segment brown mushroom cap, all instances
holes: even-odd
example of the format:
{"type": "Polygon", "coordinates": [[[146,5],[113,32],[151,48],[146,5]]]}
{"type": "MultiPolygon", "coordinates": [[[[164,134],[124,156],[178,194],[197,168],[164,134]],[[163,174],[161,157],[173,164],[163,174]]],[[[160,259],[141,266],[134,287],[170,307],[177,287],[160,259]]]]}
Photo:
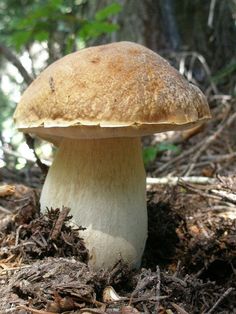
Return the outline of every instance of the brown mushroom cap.
{"type": "Polygon", "coordinates": [[[25,91],[14,115],[14,119],[18,128],[25,132],[34,133],[53,141],[54,137],[88,138],[132,136],[144,135],[163,131],[190,127],[211,117],[206,98],[198,88],[190,84],[164,59],[152,51],[138,44],[129,42],[120,42],[84,49],[68,55],[57,61],[44,70],[32,84],[25,91]]]}

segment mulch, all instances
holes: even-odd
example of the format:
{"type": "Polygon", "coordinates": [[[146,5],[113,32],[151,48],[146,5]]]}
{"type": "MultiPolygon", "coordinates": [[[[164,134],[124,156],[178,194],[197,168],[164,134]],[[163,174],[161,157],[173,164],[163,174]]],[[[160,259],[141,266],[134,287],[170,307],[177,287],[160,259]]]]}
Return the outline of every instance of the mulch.
{"type": "MultiPolygon", "coordinates": [[[[16,202],[17,206],[4,215],[0,228],[0,313],[37,313],[41,314],[58,313],[120,313],[124,314],[137,313],[182,313],[236,313],[236,221],[207,211],[208,201],[197,194],[183,193],[183,186],[160,187],[148,192],[149,235],[141,269],[132,270],[120,260],[110,271],[105,270],[93,271],[87,265],[87,251],[80,236],[80,228],[72,229],[69,223],[71,219],[68,208],[50,209],[43,215],[39,212],[37,194],[33,189],[25,188],[24,193],[18,195],[16,202]],[[189,197],[193,206],[189,206],[189,197]]],[[[5,206],[13,204],[14,194],[1,198],[0,204],[5,206]]],[[[22,191],[22,185],[15,189],[22,191]]]]}

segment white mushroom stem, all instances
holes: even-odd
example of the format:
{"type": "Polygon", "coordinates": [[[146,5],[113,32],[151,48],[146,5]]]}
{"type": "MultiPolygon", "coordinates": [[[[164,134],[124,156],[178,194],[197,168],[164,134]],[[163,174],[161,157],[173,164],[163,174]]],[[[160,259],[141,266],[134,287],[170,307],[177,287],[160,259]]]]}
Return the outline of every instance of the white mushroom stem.
{"type": "Polygon", "coordinates": [[[64,139],[61,144],[48,174],[43,188],[40,202],[43,209],[53,207],[53,208],[65,206],[70,207],[74,222],[88,229],[81,234],[90,252],[90,265],[96,268],[104,267],[111,268],[117,260],[121,258],[135,267],[139,266],[145,245],[147,234],[147,217],[145,187],[145,174],[142,157],[140,138],[128,138],[112,139],[78,140],[64,139]]]}

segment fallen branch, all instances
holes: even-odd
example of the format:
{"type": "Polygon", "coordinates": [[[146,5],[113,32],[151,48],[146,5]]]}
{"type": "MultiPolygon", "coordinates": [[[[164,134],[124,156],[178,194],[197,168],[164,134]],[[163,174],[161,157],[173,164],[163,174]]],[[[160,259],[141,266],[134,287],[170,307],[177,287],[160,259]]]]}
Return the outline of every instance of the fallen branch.
{"type": "Polygon", "coordinates": [[[222,198],[227,200],[228,201],[233,202],[231,203],[236,204],[236,194],[232,193],[222,190],[217,190],[213,189],[209,191],[211,192],[211,193],[218,196],[222,197],[222,198]]]}
{"type": "Polygon", "coordinates": [[[193,177],[169,177],[157,178],[147,177],[146,181],[147,185],[177,185],[179,182],[180,181],[188,183],[202,184],[204,185],[209,184],[215,184],[217,183],[216,179],[207,177],[195,176],[191,176],[193,177]]]}

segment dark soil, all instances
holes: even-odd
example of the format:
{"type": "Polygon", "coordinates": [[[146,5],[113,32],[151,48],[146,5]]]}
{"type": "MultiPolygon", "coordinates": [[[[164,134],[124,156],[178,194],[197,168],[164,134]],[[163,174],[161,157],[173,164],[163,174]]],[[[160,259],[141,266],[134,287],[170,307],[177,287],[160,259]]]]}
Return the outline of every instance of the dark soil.
{"type": "MultiPolygon", "coordinates": [[[[28,188],[26,194],[21,196],[24,201],[18,208],[14,209],[12,214],[5,217],[5,223],[1,224],[0,237],[0,293],[1,297],[0,313],[109,313],[194,313],[236,313],[236,220],[228,219],[214,215],[209,216],[207,211],[199,217],[198,212],[195,207],[206,207],[206,201],[199,202],[198,197],[192,197],[194,211],[191,216],[186,214],[191,208],[186,209],[178,197],[181,187],[174,187],[161,190],[148,192],[149,235],[141,269],[136,271],[131,270],[121,261],[110,271],[101,270],[97,272],[90,270],[87,265],[87,252],[77,230],[72,229],[68,223],[70,218],[68,209],[50,209],[46,215],[40,215],[38,208],[37,195],[28,188]]],[[[0,199],[5,206],[13,201],[14,195],[0,199]]],[[[190,195],[186,192],[185,199],[185,204],[189,206],[187,200],[190,195]]]]}

